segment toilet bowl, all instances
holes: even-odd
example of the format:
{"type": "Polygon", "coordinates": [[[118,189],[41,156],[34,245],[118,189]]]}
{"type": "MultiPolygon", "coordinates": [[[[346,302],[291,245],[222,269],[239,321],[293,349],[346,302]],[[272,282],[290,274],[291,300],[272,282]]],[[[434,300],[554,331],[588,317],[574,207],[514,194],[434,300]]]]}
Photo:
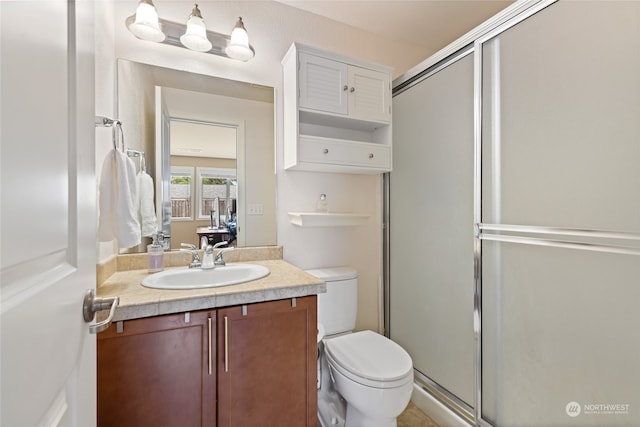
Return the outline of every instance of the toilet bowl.
{"type": "Polygon", "coordinates": [[[410,399],[413,386],[413,368],[411,358],[400,346],[383,336],[371,331],[363,331],[325,340],[325,352],[331,377],[335,384],[335,388],[347,402],[346,427],[395,427],[397,417],[406,407],[410,399]]]}
{"type": "Polygon", "coordinates": [[[319,363],[319,422],[322,427],[396,427],[397,416],[404,410],[410,399],[413,387],[413,369],[411,357],[402,347],[385,337],[372,331],[351,332],[355,326],[355,319],[357,307],[357,272],[349,267],[328,268],[307,271],[325,281],[327,285],[327,293],[318,295],[318,316],[319,328],[325,331],[319,363]]]}

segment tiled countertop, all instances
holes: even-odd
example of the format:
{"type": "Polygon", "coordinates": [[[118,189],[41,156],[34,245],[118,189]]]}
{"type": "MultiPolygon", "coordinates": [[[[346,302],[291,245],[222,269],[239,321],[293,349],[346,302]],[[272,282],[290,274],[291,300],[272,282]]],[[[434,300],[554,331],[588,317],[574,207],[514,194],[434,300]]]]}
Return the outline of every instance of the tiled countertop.
{"type": "Polygon", "coordinates": [[[312,295],[326,292],[326,286],[324,282],[292,265],[282,260],[263,260],[250,262],[263,265],[269,269],[270,274],[262,279],[240,284],[215,288],[184,290],[160,290],[143,287],[140,283],[149,273],[145,270],[118,271],[97,287],[97,295],[101,297],[120,296],[120,302],[113,321],[125,320],[167,314],[282,299],[312,295]]]}

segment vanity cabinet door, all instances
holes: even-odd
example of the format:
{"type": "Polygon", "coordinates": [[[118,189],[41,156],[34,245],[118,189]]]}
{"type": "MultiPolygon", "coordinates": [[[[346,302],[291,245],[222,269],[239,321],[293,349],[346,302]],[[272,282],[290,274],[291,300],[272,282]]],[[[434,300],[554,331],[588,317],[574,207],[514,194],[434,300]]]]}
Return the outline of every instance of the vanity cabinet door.
{"type": "Polygon", "coordinates": [[[109,329],[98,335],[97,348],[98,427],[115,426],[168,426],[215,426],[216,418],[215,386],[216,382],[215,359],[215,311],[200,312],[175,314],[127,321],[122,322],[122,332],[117,333],[117,324],[112,324],[109,329]]]}
{"type": "Polygon", "coordinates": [[[316,295],[300,298],[282,300],[218,309],[218,425],[226,427],[300,427],[317,425],[317,391],[316,387],[317,333],[317,309],[316,295]]]}

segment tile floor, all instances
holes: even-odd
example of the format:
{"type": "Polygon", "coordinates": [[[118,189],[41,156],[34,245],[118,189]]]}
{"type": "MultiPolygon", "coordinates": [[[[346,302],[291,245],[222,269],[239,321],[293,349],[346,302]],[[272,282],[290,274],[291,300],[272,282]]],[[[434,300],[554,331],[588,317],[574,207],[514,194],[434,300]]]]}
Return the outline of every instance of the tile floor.
{"type": "Polygon", "coordinates": [[[407,408],[397,419],[397,427],[439,427],[436,423],[417,407],[411,402],[410,402],[407,408]]]}

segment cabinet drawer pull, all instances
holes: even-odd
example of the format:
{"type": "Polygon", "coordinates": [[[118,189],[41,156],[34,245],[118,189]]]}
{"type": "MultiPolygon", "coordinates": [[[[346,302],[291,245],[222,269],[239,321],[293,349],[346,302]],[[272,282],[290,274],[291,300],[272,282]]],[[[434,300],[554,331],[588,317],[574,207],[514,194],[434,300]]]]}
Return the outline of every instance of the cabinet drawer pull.
{"type": "Polygon", "coordinates": [[[224,360],[224,364],[225,372],[228,372],[228,318],[226,315],[224,318],[224,343],[225,349],[224,360]]]}
{"type": "Polygon", "coordinates": [[[373,159],[374,158],[374,154],[372,153],[369,154],[369,159],[373,159]]]}
{"type": "Polygon", "coordinates": [[[329,151],[326,147],[323,151],[324,154],[328,154],[329,152],[329,151]]]}
{"type": "Polygon", "coordinates": [[[212,319],[210,316],[208,319],[208,374],[211,375],[212,373],[212,319]]]}

